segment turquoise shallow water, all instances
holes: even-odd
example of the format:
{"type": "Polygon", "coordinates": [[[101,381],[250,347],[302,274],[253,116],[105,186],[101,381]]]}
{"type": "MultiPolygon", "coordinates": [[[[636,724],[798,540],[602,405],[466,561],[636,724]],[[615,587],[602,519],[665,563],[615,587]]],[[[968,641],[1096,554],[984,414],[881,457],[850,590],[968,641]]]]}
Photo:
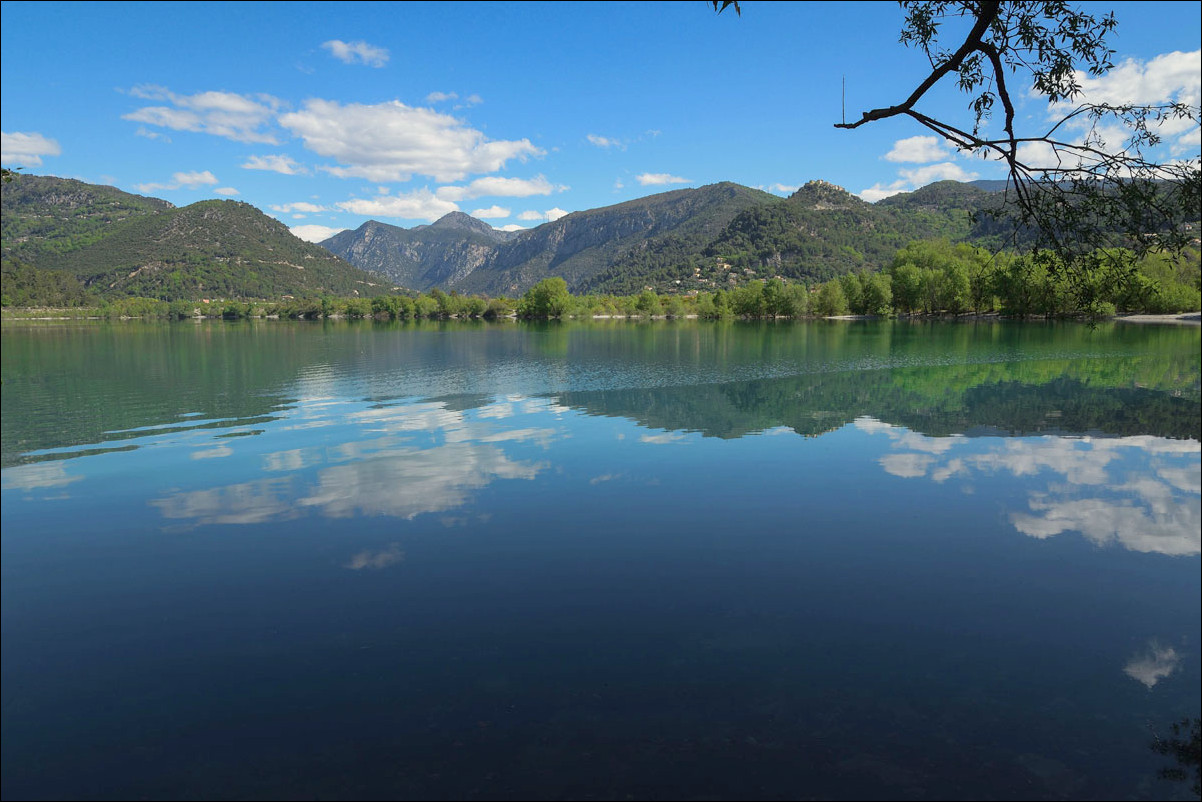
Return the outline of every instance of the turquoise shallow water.
{"type": "Polygon", "coordinates": [[[1200,330],[1174,327],[913,323],[473,325],[211,323],[4,325],[2,347],[3,790],[5,798],[1162,798],[1186,791],[1156,776],[1165,761],[1147,747],[1154,733],[1200,710],[1200,330]]]}

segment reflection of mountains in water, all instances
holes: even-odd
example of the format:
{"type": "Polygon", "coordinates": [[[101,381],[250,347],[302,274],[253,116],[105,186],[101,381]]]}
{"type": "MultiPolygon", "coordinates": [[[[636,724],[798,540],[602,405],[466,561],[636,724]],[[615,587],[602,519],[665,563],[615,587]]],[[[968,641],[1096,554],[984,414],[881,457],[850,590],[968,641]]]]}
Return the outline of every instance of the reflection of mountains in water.
{"type": "Polygon", "coordinates": [[[700,432],[703,436],[734,438],[783,425],[802,435],[814,436],[838,429],[863,415],[932,436],[969,435],[1096,434],[1118,436],[1147,435],[1178,439],[1202,440],[1202,407],[1198,399],[1140,387],[1099,387],[1076,378],[1054,378],[1042,383],[1004,380],[964,386],[963,367],[862,371],[694,386],[561,393],[559,403],[591,415],[629,418],[649,428],[700,432]]]}

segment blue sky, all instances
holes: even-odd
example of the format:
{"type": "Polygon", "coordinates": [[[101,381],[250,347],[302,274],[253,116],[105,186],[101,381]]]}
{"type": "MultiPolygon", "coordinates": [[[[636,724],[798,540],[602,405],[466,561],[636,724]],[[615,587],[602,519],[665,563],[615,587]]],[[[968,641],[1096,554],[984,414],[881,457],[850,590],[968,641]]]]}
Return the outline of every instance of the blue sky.
{"type": "MultiPolygon", "coordinates": [[[[564,214],[666,191],[727,180],[784,194],[811,179],[825,179],[871,200],[938,180],[1001,177],[997,165],[951,152],[910,121],[893,119],[849,131],[836,130],[845,79],[847,116],[902,100],[926,74],[924,57],[897,44],[902,15],[896,3],[742,2],[743,15],[715,14],[708,2],[587,3],[105,3],[3,2],[0,89],[4,165],[162,197],[180,206],[210,197],[248,201],[313,241],[372,219],[408,227],[459,209],[500,228],[531,227],[564,214]]],[[[1118,69],[1089,87],[1094,96],[1142,101],[1181,99],[1197,104],[1202,71],[1202,5],[1196,2],[1081,4],[1091,14],[1114,10],[1120,25],[1111,41],[1118,69]]],[[[925,113],[970,124],[966,97],[942,86],[919,106],[925,113]]],[[[1162,158],[1193,157],[1199,151],[1197,126],[1167,130],[1162,158]]],[[[1024,97],[1019,121],[1033,131],[1048,120],[1047,103],[1024,97]]]]}

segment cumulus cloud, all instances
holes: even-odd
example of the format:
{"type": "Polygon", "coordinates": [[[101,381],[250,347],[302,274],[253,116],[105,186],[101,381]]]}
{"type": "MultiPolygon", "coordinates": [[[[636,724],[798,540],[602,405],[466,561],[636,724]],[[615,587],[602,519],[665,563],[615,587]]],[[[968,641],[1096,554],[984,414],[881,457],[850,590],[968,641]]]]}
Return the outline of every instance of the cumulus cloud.
{"type": "Polygon", "coordinates": [[[497,227],[497,231],[498,230],[506,232],[510,232],[523,231],[528,230],[527,227],[516,224],[508,224],[503,226],[497,227]]]}
{"type": "Polygon", "coordinates": [[[204,186],[209,186],[219,183],[218,179],[211,172],[207,171],[183,172],[177,172],[173,174],[171,182],[163,183],[152,182],[133,185],[138,191],[146,193],[167,190],[175,190],[183,188],[196,190],[204,186]]]}
{"type": "Polygon", "coordinates": [[[768,191],[780,194],[790,195],[796,192],[800,187],[801,185],[777,183],[767,186],[768,191]]]}
{"type": "Polygon", "coordinates": [[[440,182],[458,181],[473,173],[491,173],[501,169],[512,159],[525,160],[545,153],[527,140],[490,140],[455,117],[428,109],[410,107],[397,101],[368,105],[315,99],[307,101],[303,109],[279,116],[279,123],[304,141],[306,147],[319,155],[335,159],[340,166],[323,168],[335,176],[364,178],[373,181],[408,181],[415,175],[429,176],[440,182]]]}
{"type": "Polygon", "coordinates": [[[442,102],[450,100],[454,100],[458,98],[458,94],[453,92],[449,93],[436,91],[426,95],[426,101],[429,103],[433,103],[442,102]]]}
{"type": "Polygon", "coordinates": [[[907,181],[899,180],[887,185],[879,183],[867,189],[862,190],[856,194],[862,199],[870,203],[875,203],[875,202],[912,189],[907,181]]]}
{"type": "Polygon", "coordinates": [[[644,173],[636,176],[636,179],[641,186],[650,186],[689,183],[689,179],[665,173],[644,173]]]}
{"type": "MultiPolygon", "coordinates": [[[[1080,94],[1070,102],[1047,105],[1048,123],[1060,121],[1073,110],[1083,104],[1158,106],[1177,103],[1196,108],[1202,100],[1202,50],[1161,54],[1147,61],[1129,58],[1099,77],[1077,71],[1076,79],[1081,88],[1080,94]]],[[[1083,115],[1065,123],[1058,133],[1058,138],[1083,142],[1087,137],[1104,149],[1113,151],[1123,149],[1132,132],[1117,117],[1105,116],[1098,121],[1083,115]]],[[[1148,127],[1159,136],[1172,157],[1196,157],[1202,140],[1197,123],[1187,118],[1173,117],[1158,121],[1149,118],[1148,127]]],[[[1073,169],[1084,163],[1087,167],[1096,165],[1089,156],[1076,157],[1069,152],[1064,155],[1065,163],[1061,165],[1050,148],[1042,143],[1031,143],[1021,153],[1022,159],[1036,167],[1073,169]]],[[[1152,156],[1156,160],[1165,161],[1164,156],[1152,156]]]]}
{"type": "Polygon", "coordinates": [[[457,204],[438,197],[426,187],[412,192],[396,195],[377,196],[369,199],[354,199],[337,203],[337,207],[347,212],[372,217],[387,217],[407,219],[421,219],[433,221],[451,212],[460,210],[457,204]]]}
{"type": "Polygon", "coordinates": [[[43,156],[56,156],[62,153],[58,142],[39,133],[29,132],[0,132],[0,163],[32,167],[41,166],[43,156]]]}
{"type": "Polygon", "coordinates": [[[180,95],[160,86],[141,86],[129,91],[131,95],[145,100],[166,101],[169,105],[147,106],[122,116],[122,119],[169,129],[203,133],[249,143],[277,144],[277,138],[265,129],[274,119],[283,103],[276,98],[263,94],[247,96],[227,92],[213,91],[202,92],[192,95],[180,95]]]}
{"type": "Polygon", "coordinates": [[[444,186],[437,189],[436,194],[440,199],[448,201],[457,201],[473,199],[481,197],[528,197],[538,195],[547,195],[569,189],[565,185],[554,185],[543,176],[539,175],[531,179],[510,178],[494,176],[488,176],[476,179],[465,186],[444,186]]]}
{"type": "Polygon", "coordinates": [[[286,204],[269,206],[271,210],[281,213],[292,213],[296,212],[309,213],[317,213],[329,210],[325,207],[307,202],[295,202],[286,204]]]}
{"type": "Polygon", "coordinates": [[[587,135],[587,141],[595,146],[605,149],[612,148],[625,149],[625,145],[621,140],[614,138],[602,136],[591,133],[587,135]]]}
{"type": "Polygon", "coordinates": [[[562,218],[571,212],[556,207],[542,212],[534,210],[525,211],[518,214],[517,219],[526,221],[551,222],[562,218]]]}
{"type": "Polygon", "coordinates": [[[221,187],[214,190],[214,193],[225,196],[235,196],[241,194],[236,188],[230,187],[221,187]]]}
{"type": "Polygon", "coordinates": [[[323,43],[321,47],[331,53],[334,57],[347,64],[362,64],[377,68],[385,66],[389,60],[390,54],[386,48],[370,45],[364,41],[344,42],[340,40],[331,40],[323,43]]]}
{"type": "Polygon", "coordinates": [[[149,139],[169,143],[172,141],[170,137],[160,132],[152,131],[140,125],[139,128],[135,131],[135,135],[149,139]]]}
{"type": "Polygon", "coordinates": [[[218,179],[209,171],[188,172],[178,172],[173,174],[173,180],[182,186],[193,189],[219,183],[218,179]]]}
{"type": "Polygon", "coordinates": [[[966,170],[953,162],[945,162],[917,168],[899,170],[899,175],[913,186],[918,188],[937,181],[950,180],[965,182],[976,179],[979,174],[966,170]]]}
{"type": "Polygon", "coordinates": [[[241,165],[242,169],[271,171],[287,175],[306,174],[308,171],[289,156],[280,154],[260,156],[256,155],[248,158],[247,162],[241,165]]]}
{"type": "Polygon", "coordinates": [[[949,149],[943,141],[934,136],[914,136],[896,141],[893,147],[883,158],[887,161],[909,163],[928,163],[947,158],[950,154],[949,149]]]}
{"type": "Polygon", "coordinates": [[[292,227],[289,229],[292,234],[302,240],[313,243],[319,243],[346,229],[323,226],[323,225],[310,224],[292,227]]]}
{"type": "Polygon", "coordinates": [[[471,212],[471,216],[481,219],[495,219],[509,217],[511,213],[509,209],[496,205],[486,208],[478,209],[471,212]]]}
{"type": "Polygon", "coordinates": [[[856,194],[862,199],[871,203],[904,192],[912,191],[937,181],[952,180],[965,182],[975,180],[979,175],[951,162],[943,162],[922,167],[899,170],[900,179],[888,184],[877,184],[856,194]]]}

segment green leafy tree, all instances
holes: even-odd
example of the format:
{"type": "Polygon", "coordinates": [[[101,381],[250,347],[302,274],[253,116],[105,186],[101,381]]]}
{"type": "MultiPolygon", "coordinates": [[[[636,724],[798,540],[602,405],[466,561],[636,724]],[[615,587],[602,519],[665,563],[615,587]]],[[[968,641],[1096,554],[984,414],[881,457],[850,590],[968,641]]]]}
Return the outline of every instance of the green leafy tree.
{"type": "Polygon", "coordinates": [[[865,314],[881,316],[889,316],[893,310],[893,303],[892,282],[888,273],[876,273],[865,277],[863,281],[862,298],[862,306],[865,314]]]}
{"type": "Polygon", "coordinates": [[[849,309],[842,285],[839,280],[832,280],[820,286],[814,306],[814,311],[821,316],[835,316],[847,314],[849,309]]]}
{"type": "MultiPolygon", "coordinates": [[[[864,111],[858,120],[834,124],[848,130],[895,117],[907,117],[963,152],[1001,162],[1007,167],[1007,203],[996,212],[1007,219],[1014,237],[1025,231],[1034,249],[1050,249],[1055,255],[1050,269],[1065,274],[1078,306],[1088,306],[1098,288],[1084,278],[1100,248],[1124,243],[1140,255],[1156,249],[1182,253],[1193,236],[1180,224],[1202,218],[1202,156],[1157,160],[1150,152],[1161,144],[1162,126],[1202,125],[1202,106],[1195,97],[1154,104],[1115,103],[1083,97],[1081,75],[1104,76],[1113,67],[1108,39],[1119,25],[1113,14],[1095,17],[1061,0],[1016,1],[984,0],[902,0],[901,44],[921,51],[931,70],[907,96],[892,104],[864,111]],[[969,97],[969,121],[951,122],[920,111],[923,99],[940,84],[954,84],[969,97]],[[1061,117],[1046,127],[1024,132],[1013,98],[1025,92],[1044,99],[1061,117]],[[985,124],[1000,109],[1001,130],[993,134],[985,124]],[[948,42],[946,36],[967,27],[967,33],[948,42]],[[1035,161],[1032,154],[1051,152],[1052,158],[1035,161]]],[[[711,0],[718,13],[732,7],[741,16],[738,0],[711,0]]],[[[1114,265],[1129,276],[1136,268],[1132,260],[1114,265]]]]}
{"type": "Polygon", "coordinates": [[[922,270],[911,261],[905,261],[894,266],[892,272],[892,288],[893,304],[898,311],[904,313],[911,313],[922,309],[922,270]]]}
{"type": "Polygon", "coordinates": [[[539,282],[525,293],[519,301],[517,309],[517,316],[531,318],[559,318],[567,314],[572,305],[573,299],[568,291],[566,281],[559,277],[550,277],[539,282]]]}

